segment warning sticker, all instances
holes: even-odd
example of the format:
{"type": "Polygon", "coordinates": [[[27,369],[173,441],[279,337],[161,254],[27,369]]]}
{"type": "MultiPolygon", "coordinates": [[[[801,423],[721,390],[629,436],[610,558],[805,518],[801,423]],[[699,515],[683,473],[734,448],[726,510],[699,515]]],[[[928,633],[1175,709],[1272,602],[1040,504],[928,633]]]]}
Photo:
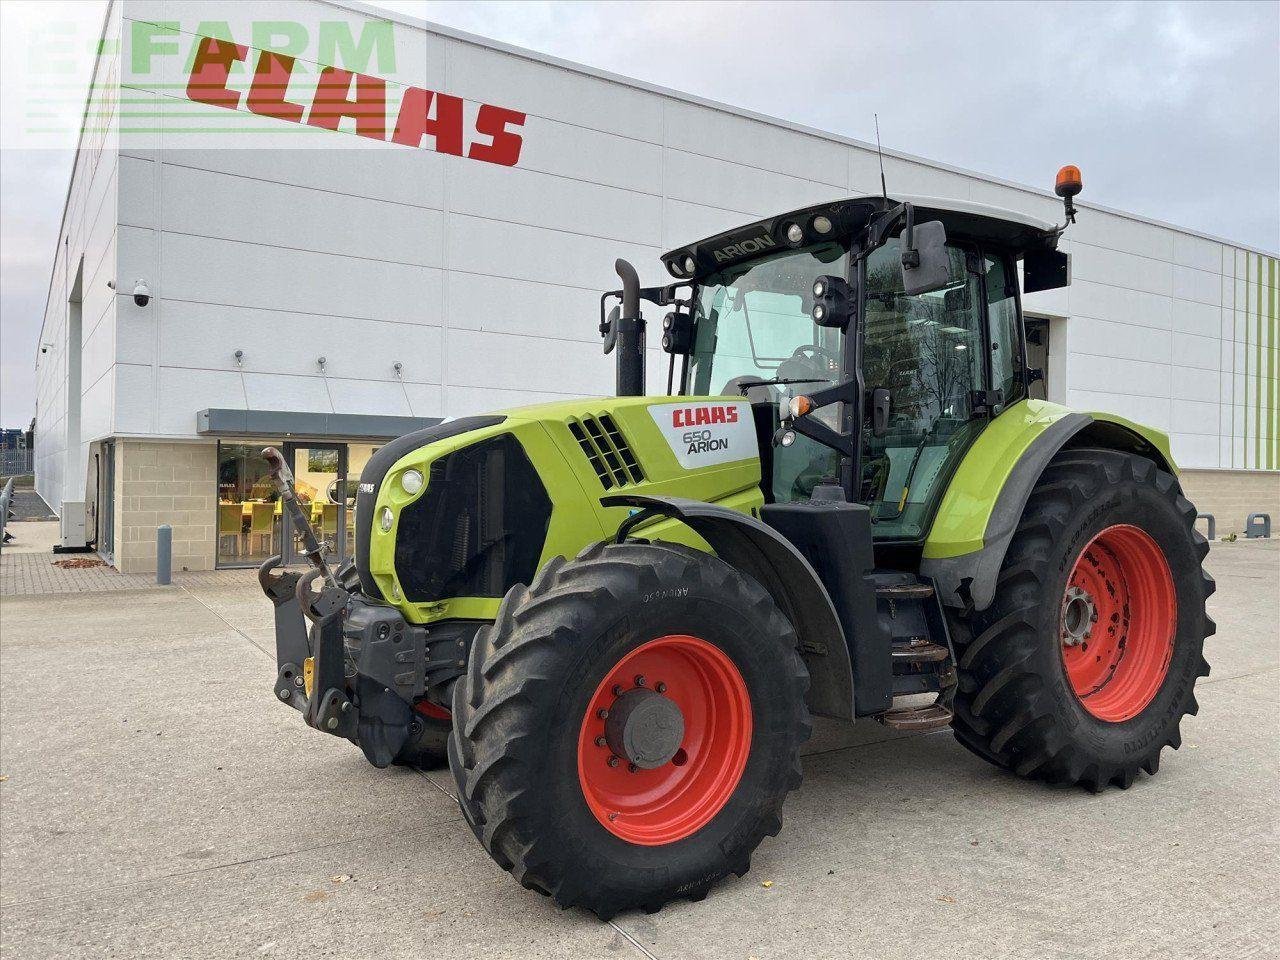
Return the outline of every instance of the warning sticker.
{"type": "Polygon", "coordinates": [[[756,435],[749,403],[745,402],[686,402],[649,406],[649,412],[683,468],[693,469],[752,458],[758,456],[756,435]]]}

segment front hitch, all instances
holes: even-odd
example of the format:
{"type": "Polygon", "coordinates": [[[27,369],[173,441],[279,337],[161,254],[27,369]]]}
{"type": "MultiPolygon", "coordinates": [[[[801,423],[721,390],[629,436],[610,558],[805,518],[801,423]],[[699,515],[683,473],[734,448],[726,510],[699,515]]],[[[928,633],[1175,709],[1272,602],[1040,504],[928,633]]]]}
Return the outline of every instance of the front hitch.
{"type": "Polygon", "coordinates": [[[346,690],[342,623],[349,596],[338,584],[323,555],[323,550],[298,500],[291,471],[279,449],[270,446],[263,451],[271,477],[281,497],[282,506],[299,535],[312,570],[303,572],[277,571],[283,561],[279,555],[270,557],[259,567],[259,583],[265,595],[274,603],[278,673],[275,685],[276,697],[303,712],[309,726],[340,736],[352,736],[357,724],[346,690]],[[314,645],[309,639],[305,619],[313,622],[314,645]]]}

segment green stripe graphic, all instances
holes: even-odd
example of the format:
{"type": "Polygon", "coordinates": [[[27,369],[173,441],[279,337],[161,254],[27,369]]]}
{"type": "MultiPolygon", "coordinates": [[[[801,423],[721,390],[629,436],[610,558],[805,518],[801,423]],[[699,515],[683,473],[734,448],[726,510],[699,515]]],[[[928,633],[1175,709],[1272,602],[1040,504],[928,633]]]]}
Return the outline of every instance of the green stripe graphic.
{"type": "Polygon", "coordinates": [[[1244,395],[1242,453],[1242,468],[1249,469],[1249,422],[1248,409],[1249,397],[1250,345],[1249,286],[1252,269],[1252,261],[1249,255],[1244,253],[1246,270],[1244,292],[1244,348],[1243,352],[1245,361],[1244,380],[1244,395]]]}
{"type": "Polygon", "coordinates": [[[1276,349],[1280,349],[1280,344],[1276,344],[1276,261],[1268,258],[1267,271],[1267,470],[1276,470],[1276,434],[1280,432],[1276,430],[1276,349]]]}
{"type": "Polygon", "coordinates": [[[1262,465],[1263,436],[1265,432],[1262,401],[1263,390],[1263,277],[1262,258],[1261,254],[1256,254],[1257,273],[1255,331],[1255,415],[1254,462],[1255,469],[1260,469],[1262,465]]]}

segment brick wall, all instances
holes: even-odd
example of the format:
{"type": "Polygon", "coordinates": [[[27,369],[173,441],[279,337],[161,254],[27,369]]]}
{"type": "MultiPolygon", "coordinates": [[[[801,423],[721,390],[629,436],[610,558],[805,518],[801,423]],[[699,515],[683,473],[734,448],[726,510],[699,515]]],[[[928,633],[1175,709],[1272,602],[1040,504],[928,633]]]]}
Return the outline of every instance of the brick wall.
{"type": "MultiPolygon", "coordinates": [[[[1260,512],[1271,514],[1273,536],[1280,532],[1280,472],[1270,471],[1218,470],[1183,470],[1180,478],[1185,493],[1200,513],[1212,513],[1215,517],[1218,537],[1232,533],[1243,535],[1246,517],[1251,513],[1260,512]]],[[[1205,524],[1201,522],[1200,527],[1203,533],[1205,524]]]]}
{"type": "Polygon", "coordinates": [[[216,444],[123,440],[117,444],[117,568],[124,573],[146,573],[156,571],[156,528],[166,522],[173,527],[173,570],[213,570],[215,557],[216,487],[216,444]]]}

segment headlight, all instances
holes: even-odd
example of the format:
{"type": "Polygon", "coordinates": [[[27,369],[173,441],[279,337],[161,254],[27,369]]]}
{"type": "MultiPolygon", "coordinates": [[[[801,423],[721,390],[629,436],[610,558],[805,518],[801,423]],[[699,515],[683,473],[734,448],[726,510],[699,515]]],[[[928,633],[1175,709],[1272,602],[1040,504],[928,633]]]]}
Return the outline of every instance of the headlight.
{"type": "Polygon", "coordinates": [[[424,480],[422,473],[415,469],[408,469],[402,473],[400,480],[403,491],[410,495],[415,495],[422,489],[424,480]]]}
{"type": "Polygon", "coordinates": [[[381,530],[385,533],[390,531],[394,522],[394,515],[392,511],[389,507],[384,506],[380,513],[379,523],[381,530]]]}

